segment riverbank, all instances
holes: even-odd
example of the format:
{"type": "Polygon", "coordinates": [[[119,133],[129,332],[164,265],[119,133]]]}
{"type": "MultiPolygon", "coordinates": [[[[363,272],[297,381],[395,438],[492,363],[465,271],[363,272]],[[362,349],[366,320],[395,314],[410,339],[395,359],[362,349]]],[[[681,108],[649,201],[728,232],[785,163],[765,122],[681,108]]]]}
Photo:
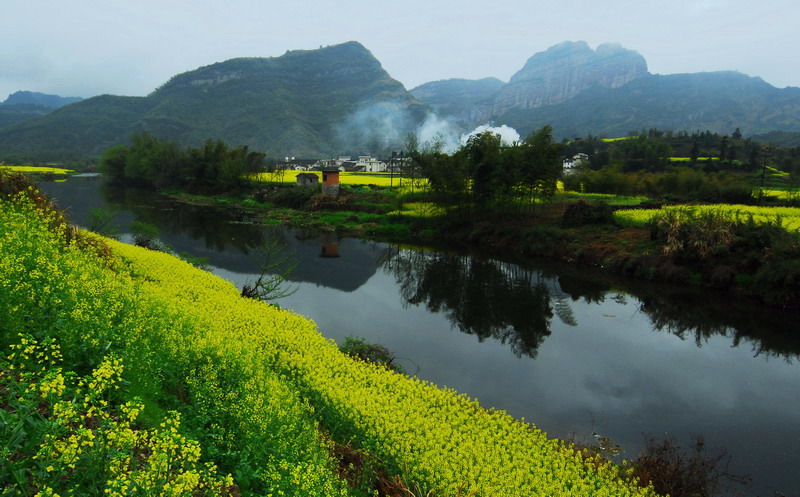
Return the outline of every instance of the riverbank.
{"type": "Polygon", "coordinates": [[[598,431],[626,449],[624,457],[634,459],[646,445],[641,433],[664,434],[686,448],[692,432],[704,434],[709,455],[730,450],[730,472],[754,477],[751,495],[773,494],[772,487],[793,496],[797,485],[788,475],[798,462],[787,441],[796,434],[796,402],[790,402],[798,347],[791,337],[795,327],[792,312],[776,311],[722,291],[661,284],[614,275],[604,270],[546,259],[491,257],[478,251],[409,248],[409,244],[388,244],[318,232],[252,223],[244,211],[188,205],[149,191],[108,187],[101,178],[75,178],[63,183],[45,183],[41,185],[75,223],[90,227],[96,208],[115,214],[114,221],[119,233],[129,233],[132,221],[146,222],[158,228],[160,240],[182,253],[205,257],[209,270],[240,288],[253,282],[263,261],[254,249],[271,240],[281,240],[300,263],[291,280],[298,292],[278,303],[312,319],[325,337],[341,344],[351,334],[388,347],[407,370],[432,383],[447,386],[520,419],[532,420],[551,436],[593,444],[592,431],[598,431]],[[324,249],[334,247],[339,258],[319,257],[324,249]]]}
{"type": "MultiPolygon", "coordinates": [[[[189,446],[190,460],[204,467],[222,495],[261,495],[272,492],[290,495],[372,495],[372,480],[359,487],[337,470],[337,448],[350,445],[373,456],[387,476],[422,494],[451,495],[527,495],[571,493],[577,495],[654,495],[653,491],[625,478],[627,471],[548,437],[529,423],[517,421],[503,412],[483,409],[477,402],[451,391],[350,358],[320,335],[312,323],[303,317],[242,296],[234,285],[166,254],[106,240],[68,228],[55,210],[43,215],[37,204],[23,197],[0,204],[0,314],[5,332],[0,345],[35,354],[42,343],[59,349],[58,369],[35,383],[37,390],[51,396],[37,406],[41,415],[56,424],[61,416],[94,430],[96,419],[73,399],[62,398],[62,383],[90,373],[89,388],[102,395],[105,385],[123,385],[104,398],[110,424],[119,411],[145,429],[167,428],[171,438],[189,446]],[[27,330],[30,336],[14,335],[13,330],[27,330]]],[[[111,481],[136,481],[137,457],[111,467],[90,467],[103,477],[88,482],[74,476],[103,458],[99,456],[119,447],[93,434],[77,453],[55,448],[45,469],[25,467],[30,457],[14,458],[30,493],[47,488],[56,492],[112,492],[111,481]]],[[[204,495],[194,468],[170,467],[167,476],[186,483],[184,494],[204,495]]],[[[135,456],[147,455],[134,445],[124,447],[135,456]]],[[[361,471],[344,460],[344,471],[361,471]]],[[[35,442],[26,447],[33,450],[40,446],[35,442]]]]}
{"type": "MultiPolygon", "coordinates": [[[[631,207],[631,199],[621,198],[624,204],[615,206],[613,196],[595,198],[564,194],[540,206],[530,215],[475,214],[460,216],[439,208],[423,195],[401,197],[395,191],[365,188],[345,189],[339,197],[318,194],[315,189],[290,187],[261,190],[237,196],[203,196],[172,192],[171,197],[179,201],[239,210],[252,222],[310,228],[381,241],[439,246],[446,244],[468,249],[477,249],[498,257],[521,258],[543,257],[639,279],[723,290],[754,298],[769,305],[780,307],[797,307],[800,303],[800,246],[798,237],[782,227],[779,219],[775,222],[757,223],[743,215],[734,222],[722,216],[704,214],[685,219],[650,223],[640,227],[623,224],[614,215],[615,209],[631,207]]],[[[640,207],[653,207],[643,202],[640,207]]]]}

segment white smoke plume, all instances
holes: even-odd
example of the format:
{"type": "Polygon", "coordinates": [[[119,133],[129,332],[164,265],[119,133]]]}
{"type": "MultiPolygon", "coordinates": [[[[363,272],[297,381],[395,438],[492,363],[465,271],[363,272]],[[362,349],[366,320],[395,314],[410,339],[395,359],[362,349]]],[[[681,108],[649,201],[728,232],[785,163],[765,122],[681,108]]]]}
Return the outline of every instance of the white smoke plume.
{"type": "Polygon", "coordinates": [[[385,101],[363,106],[345,119],[336,129],[340,143],[346,147],[364,152],[377,153],[403,143],[407,131],[413,129],[413,118],[400,102],[385,101]]]}
{"type": "Polygon", "coordinates": [[[486,123],[465,134],[464,129],[449,119],[440,117],[432,113],[427,114],[422,124],[415,126],[415,119],[402,102],[386,101],[363,106],[345,119],[336,129],[340,145],[353,151],[358,150],[365,153],[380,153],[392,149],[401,149],[405,145],[407,132],[412,131],[416,134],[420,148],[424,148],[438,142],[442,145],[441,151],[452,154],[466,143],[470,136],[487,131],[499,134],[504,145],[510,145],[520,140],[520,135],[515,129],[505,125],[494,127],[486,123]]]}
{"type": "Polygon", "coordinates": [[[443,146],[442,151],[450,154],[459,148],[462,129],[447,119],[443,119],[434,114],[430,113],[426,117],[422,125],[417,128],[416,133],[419,143],[423,145],[437,141],[441,141],[443,146]]]}
{"type": "Polygon", "coordinates": [[[456,152],[461,146],[465,145],[471,136],[487,131],[500,135],[502,145],[509,146],[520,141],[520,135],[514,128],[504,125],[497,127],[487,124],[479,126],[467,133],[463,133],[463,129],[447,119],[441,118],[433,114],[429,114],[421,126],[416,131],[419,143],[423,146],[439,141],[443,144],[441,151],[450,154],[456,152]]]}
{"type": "Polygon", "coordinates": [[[501,136],[501,144],[508,146],[520,141],[520,135],[515,129],[506,125],[502,125],[499,127],[492,127],[487,124],[476,127],[473,131],[466,134],[461,135],[460,142],[462,145],[466,143],[469,137],[486,131],[490,131],[501,136]]]}

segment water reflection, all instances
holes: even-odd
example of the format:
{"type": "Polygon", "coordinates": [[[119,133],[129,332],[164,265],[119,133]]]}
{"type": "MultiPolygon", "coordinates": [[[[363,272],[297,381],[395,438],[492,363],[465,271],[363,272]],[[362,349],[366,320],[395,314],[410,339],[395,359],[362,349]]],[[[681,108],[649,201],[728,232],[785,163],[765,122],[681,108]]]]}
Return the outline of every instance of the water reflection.
{"type": "Polygon", "coordinates": [[[320,236],[321,250],[320,257],[327,258],[336,258],[340,257],[340,241],[337,235],[328,233],[320,236]]]}
{"type": "Polygon", "coordinates": [[[727,293],[625,280],[586,271],[576,274],[574,268],[560,268],[557,277],[561,290],[570,296],[573,301],[598,304],[609,298],[621,303],[632,301],[639,311],[647,316],[654,330],[672,334],[683,340],[693,340],[699,348],[714,336],[730,337],[733,348],[746,343],[751,346],[755,356],[763,355],[788,359],[800,357],[800,336],[793,331],[795,318],[792,313],[778,309],[767,309],[750,300],[738,299],[727,293]]]}
{"type": "Polygon", "coordinates": [[[279,235],[283,230],[265,231],[258,226],[249,222],[249,217],[244,211],[232,209],[216,209],[204,206],[180,203],[146,190],[114,188],[103,184],[101,191],[107,203],[121,210],[126,210],[134,213],[137,219],[157,226],[161,232],[174,234],[181,233],[193,240],[202,240],[207,248],[221,253],[230,248],[236,249],[248,255],[254,248],[262,246],[265,241],[265,235],[272,237],[279,235]]]}
{"type": "Polygon", "coordinates": [[[639,309],[649,317],[654,329],[668,332],[682,339],[693,339],[699,348],[711,338],[718,335],[730,338],[734,347],[749,343],[754,356],[780,357],[789,360],[800,357],[800,336],[793,332],[795,328],[789,313],[778,310],[767,312],[746,301],[732,307],[729,299],[720,297],[697,299],[685,295],[648,293],[644,295],[639,295],[639,309]]]}
{"type": "Polygon", "coordinates": [[[718,335],[731,338],[734,348],[749,342],[755,356],[764,355],[792,359],[800,356],[800,337],[788,331],[794,320],[788,313],[777,311],[768,314],[745,300],[733,308],[727,295],[626,282],[623,291],[615,290],[608,281],[532,268],[492,259],[390,247],[384,251],[378,262],[382,270],[395,278],[404,305],[423,306],[429,311],[445,313],[452,326],[465,333],[477,336],[481,341],[492,338],[509,345],[516,356],[535,357],[537,349],[551,333],[551,321],[555,315],[567,326],[578,326],[571,303],[598,304],[610,299],[621,305],[627,305],[631,299],[641,313],[647,316],[654,330],[670,333],[683,340],[692,339],[699,348],[712,337],[718,335]],[[628,290],[637,297],[629,297],[628,290]]]}
{"type": "Polygon", "coordinates": [[[124,211],[131,211],[137,219],[157,226],[161,234],[161,238],[177,252],[185,252],[207,259],[211,265],[241,274],[256,273],[263,262],[259,256],[259,250],[267,241],[273,241],[281,245],[301,262],[288,279],[294,282],[310,281],[326,287],[352,292],[366,283],[375,272],[375,265],[368,261],[375,260],[367,246],[353,239],[346,243],[352,257],[341,258],[332,264],[317,260],[322,242],[331,253],[339,254],[340,240],[334,235],[325,235],[321,241],[319,232],[304,230],[291,230],[278,226],[265,226],[253,223],[250,214],[242,210],[181,203],[151,192],[134,189],[116,189],[103,186],[102,191],[107,204],[124,211]]]}
{"type": "Polygon", "coordinates": [[[442,312],[446,314],[451,324],[463,332],[476,336],[482,341],[490,337],[510,346],[515,355],[535,357],[538,346],[551,334],[550,323],[553,316],[553,301],[545,283],[536,272],[523,270],[517,266],[496,261],[465,256],[390,248],[385,251],[379,262],[381,268],[396,279],[401,295],[407,304],[418,306],[423,304],[430,312],[442,312]]]}

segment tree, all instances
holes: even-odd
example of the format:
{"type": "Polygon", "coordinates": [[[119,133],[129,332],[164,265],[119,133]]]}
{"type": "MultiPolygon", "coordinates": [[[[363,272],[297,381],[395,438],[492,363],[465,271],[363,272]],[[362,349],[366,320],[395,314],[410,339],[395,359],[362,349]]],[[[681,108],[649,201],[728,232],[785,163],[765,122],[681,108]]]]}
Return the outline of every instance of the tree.
{"type": "Polygon", "coordinates": [[[285,252],[285,245],[277,239],[271,239],[263,244],[260,250],[263,262],[260,268],[260,274],[252,285],[248,283],[244,284],[241,292],[241,296],[264,301],[273,304],[275,300],[292,295],[297,291],[297,287],[286,286],[290,276],[296,268],[298,263],[293,252],[285,252]]]}
{"type": "Polygon", "coordinates": [[[618,160],[622,162],[624,172],[633,172],[641,170],[656,171],[663,170],[669,162],[669,158],[672,154],[672,149],[668,143],[662,139],[657,137],[649,137],[645,134],[638,137],[621,141],[615,149],[615,155],[618,160]]]}
{"type": "Polygon", "coordinates": [[[116,145],[105,150],[102,155],[100,160],[99,167],[100,171],[106,176],[111,183],[119,184],[124,183],[126,177],[125,173],[128,157],[128,148],[123,145],[116,145]]]}
{"type": "Polygon", "coordinates": [[[494,196],[502,183],[501,172],[499,168],[501,139],[500,135],[489,131],[471,135],[460,152],[465,162],[467,177],[472,179],[472,190],[473,196],[479,206],[484,207],[494,196]]]}
{"type": "Polygon", "coordinates": [[[525,187],[528,193],[531,207],[535,212],[535,203],[536,197],[550,197],[556,192],[557,182],[563,171],[563,162],[561,156],[563,145],[554,141],[551,126],[546,126],[529,134],[521,145],[523,159],[520,172],[521,186],[525,187]]]}
{"type": "Polygon", "coordinates": [[[247,184],[249,175],[264,171],[266,159],[265,153],[251,151],[245,146],[231,148],[221,140],[207,140],[202,147],[182,149],[174,142],[160,141],[145,131],[133,135],[131,139],[133,143],[129,148],[121,145],[106,149],[101,160],[101,169],[114,183],[161,189],[172,188],[180,188],[207,193],[214,193],[237,190],[247,184]]]}
{"type": "Polygon", "coordinates": [[[722,137],[720,145],[719,158],[720,162],[726,162],[728,159],[728,148],[729,148],[727,135],[722,137]]]}

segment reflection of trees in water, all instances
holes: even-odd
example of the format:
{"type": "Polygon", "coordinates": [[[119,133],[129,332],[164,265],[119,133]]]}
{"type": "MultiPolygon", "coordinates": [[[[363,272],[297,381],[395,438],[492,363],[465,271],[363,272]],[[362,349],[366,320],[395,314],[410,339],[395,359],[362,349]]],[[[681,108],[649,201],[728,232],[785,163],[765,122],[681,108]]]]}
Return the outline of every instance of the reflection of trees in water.
{"type": "Polygon", "coordinates": [[[669,332],[682,339],[693,338],[698,347],[716,335],[728,337],[732,340],[732,346],[737,347],[743,343],[750,343],[755,356],[764,355],[783,358],[789,360],[800,356],[800,335],[793,331],[796,327],[796,318],[786,312],[776,309],[767,309],[746,301],[737,302],[723,296],[712,298],[706,295],[699,299],[700,294],[658,294],[650,293],[639,298],[641,311],[647,315],[656,329],[669,332]]]}
{"type": "MultiPolygon", "coordinates": [[[[431,312],[445,312],[452,325],[463,332],[475,335],[482,341],[490,337],[510,345],[515,355],[535,357],[537,348],[551,332],[549,328],[553,313],[552,300],[546,284],[538,272],[524,270],[514,265],[492,260],[484,260],[468,256],[450,255],[419,251],[390,248],[383,255],[379,262],[381,268],[396,279],[406,304],[423,305],[431,312]]],[[[571,318],[571,313],[562,308],[561,313],[571,318]]]]}
{"type": "Polygon", "coordinates": [[[766,355],[790,359],[800,356],[800,335],[789,331],[795,329],[796,318],[789,313],[776,309],[767,309],[750,301],[733,297],[729,294],[711,292],[698,289],[679,289],[673,286],[644,283],[631,280],[625,281],[621,284],[630,295],[612,293],[611,285],[601,278],[591,278],[562,274],[558,278],[560,288],[574,300],[582,299],[588,303],[601,303],[608,297],[623,305],[632,299],[636,299],[639,310],[647,316],[655,330],[668,332],[683,340],[692,338],[699,348],[712,337],[719,335],[731,338],[734,348],[749,342],[755,355],[766,355]]]}
{"type": "Polygon", "coordinates": [[[235,212],[225,211],[218,208],[180,203],[146,190],[113,188],[104,185],[103,194],[106,201],[115,207],[133,212],[137,219],[157,226],[162,235],[169,233],[176,234],[184,234],[193,240],[203,240],[207,248],[220,252],[224,251],[226,247],[232,246],[248,254],[253,248],[263,246],[266,235],[271,238],[284,236],[281,229],[267,235],[262,227],[255,225],[235,222],[239,216],[235,212]]]}
{"type": "Polygon", "coordinates": [[[682,339],[693,339],[699,348],[711,337],[719,335],[731,338],[733,347],[750,342],[754,354],[790,359],[800,357],[800,334],[793,333],[795,318],[786,312],[759,307],[745,300],[732,299],[730,295],[680,289],[664,285],[643,284],[631,281],[622,284],[628,294],[614,291],[609,283],[601,279],[566,273],[556,275],[548,271],[529,270],[513,264],[461,255],[448,255],[393,247],[386,250],[379,262],[381,268],[396,279],[405,304],[423,305],[432,312],[445,312],[453,326],[482,340],[491,337],[510,344],[516,355],[534,357],[539,346],[550,333],[550,322],[555,314],[566,325],[577,326],[571,303],[581,300],[588,304],[598,304],[610,299],[621,305],[638,305],[638,309],[648,317],[654,329],[668,332],[682,339]]]}

